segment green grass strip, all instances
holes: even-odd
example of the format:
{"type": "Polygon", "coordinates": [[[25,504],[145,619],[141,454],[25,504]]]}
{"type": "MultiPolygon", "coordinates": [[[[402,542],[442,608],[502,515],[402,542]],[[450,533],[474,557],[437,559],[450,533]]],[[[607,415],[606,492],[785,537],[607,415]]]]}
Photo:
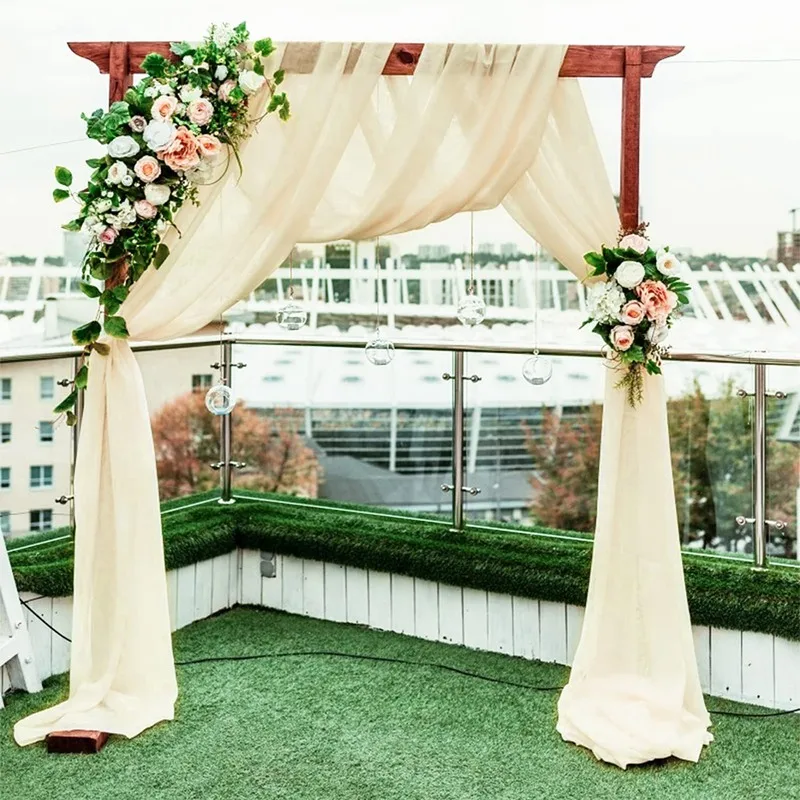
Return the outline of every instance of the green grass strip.
{"type": "MultiPolygon", "coordinates": [[[[230,552],[241,547],[417,577],[448,584],[577,605],[585,604],[591,560],[591,539],[580,533],[539,528],[533,535],[501,526],[471,526],[462,534],[453,534],[443,520],[429,515],[403,515],[375,508],[238,491],[235,505],[218,505],[214,491],[165,504],[163,523],[166,568],[173,569],[230,552]]],[[[768,633],[800,641],[800,570],[778,564],[765,571],[752,570],[749,561],[693,557],[687,553],[684,569],[691,616],[695,624],[768,633]]],[[[10,555],[19,589],[51,596],[63,596],[72,594],[73,541],[56,530],[50,540],[26,549],[27,539],[17,539],[10,555]]]]}

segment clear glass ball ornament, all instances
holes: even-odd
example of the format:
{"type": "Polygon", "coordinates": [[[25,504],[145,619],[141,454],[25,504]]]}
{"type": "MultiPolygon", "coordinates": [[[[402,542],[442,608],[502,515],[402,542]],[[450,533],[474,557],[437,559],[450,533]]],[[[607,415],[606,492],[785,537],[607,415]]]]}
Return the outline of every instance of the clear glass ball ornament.
{"type": "Polygon", "coordinates": [[[540,386],[548,382],[552,375],[552,361],[536,353],[531,358],[527,359],[523,366],[522,373],[524,379],[532,385],[536,386],[540,386]]]}
{"type": "Polygon", "coordinates": [[[473,288],[458,304],[457,315],[458,320],[464,325],[469,327],[473,327],[483,322],[486,314],[486,307],[484,301],[473,293],[473,288]]]}
{"type": "Polygon", "coordinates": [[[374,365],[379,366],[389,365],[395,356],[395,349],[393,343],[389,340],[382,337],[380,331],[377,330],[374,338],[368,342],[365,348],[365,352],[367,360],[374,365]]]}
{"type": "Polygon", "coordinates": [[[205,404],[209,412],[216,416],[221,416],[230,414],[236,404],[236,399],[231,388],[223,384],[216,384],[210,388],[205,397],[205,404]]]}
{"type": "Polygon", "coordinates": [[[277,321],[281,328],[290,331],[295,331],[304,327],[308,318],[308,313],[305,309],[290,298],[289,302],[279,309],[276,316],[277,321]]]}

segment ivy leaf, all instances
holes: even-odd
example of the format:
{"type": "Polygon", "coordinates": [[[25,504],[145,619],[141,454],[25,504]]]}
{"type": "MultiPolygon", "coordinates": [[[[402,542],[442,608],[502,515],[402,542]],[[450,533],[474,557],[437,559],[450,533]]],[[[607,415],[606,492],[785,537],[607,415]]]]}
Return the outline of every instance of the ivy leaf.
{"type": "Polygon", "coordinates": [[[153,260],[154,266],[158,269],[164,262],[169,255],[170,251],[168,246],[163,243],[160,243],[157,248],[153,260]]]}
{"type": "Polygon", "coordinates": [[[129,334],[124,318],[117,316],[110,316],[105,320],[104,329],[107,334],[116,338],[127,338],[129,334]]]}
{"type": "Polygon", "coordinates": [[[286,99],[280,108],[278,113],[281,120],[285,122],[290,118],[290,107],[288,99],[286,99]]]}
{"type": "Polygon", "coordinates": [[[269,38],[257,40],[253,45],[253,49],[260,55],[265,58],[272,54],[274,52],[275,48],[271,39],[269,38]]]}
{"type": "Polygon", "coordinates": [[[72,339],[75,345],[86,345],[95,342],[102,332],[101,324],[95,320],[84,325],[77,328],[72,331],[72,339]]]}
{"type": "Polygon", "coordinates": [[[62,230],[73,231],[80,231],[81,225],[77,220],[73,220],[61,226],[62,230]]]}
{"type": "Polygon", "coordinates": [[[54,413],[59,414],[66,412],[75,407],[77,401],[78,389],[73,389],[66,398],[59,403],[54,409],[54,413]]]}
{"type": "Polygon", "coordinates": [[[163,56],[155,53],[150,53],[145,57],[141,63],[142,70],[153,77],[160,78],[164,76],[167,68],[168,62],[163,56]]]}
{"type": "Polygon", "coordinates": [[[77,417],[75,413],[71,411],[66,411],[66,422],[67,426],[72,427],[77,424],[77,417]]]}
{"type": "Polygon", "coordinates": [[[170,51],[179,57],[183,58],[182,57],[194,51],[194,49],[189,43],[184,41],[185,42],[174,42],[170,44],[170,51]]]}
{"type": "Polygon", "coordinates": [[[100,280],[107,280],[111,271],[111,266],[101,261],[95,261],[89,266],[90,275],[94,278],[100,280]]]}
{"type": "Polygon", "coordinates": [[[129,287],[125,285],[118,285],[111,290],[116,299],[121,303],[125,301],[129,293],[129,287]]]}
{"type": "Polygon", "coordinates": [[[67,190],[58,188],[53,190],[53,198],[56,203],[61,202],[66,199],[70,198],[70,192],[67,190]]]}
{"type": "Polygon", "coordinates": [[[91,345],[91,349],[92,349],[102,356],[107,356],[110,352],[110,345],[97,341],[91,345]]]}
{"type": "Polygon", "coordinates": [[[283,81],[285,76],[285,72],[283,69],[276,70],[273,75],[273,81],[276,86],[281,84],[283,81]]]}
{"type": "Polygon", "coordinates": [[[241,35],[247,35],[248,31],[247,32],[246,22],[240,22],[234,29],[235,32],[241,35]]]}
{"type": "Polygon", "coordinates": [[[75,376],[74,383],[75,388],[79,390],[85,389],[87,385],[88,381],[88,365],[84,364],[80,369],[75,376]]]}
{"type": "Polygon", "coordinates": [[[83,294],[92,299],[100,297],[101,291],[97,287],[87,282],[83,281],[79,283],[79,287],[83,294]]]}
{"type": "Polygon", "coordinates": [[[61,185],[67,187],[71,186],[73,180],[73,176],[70,170],[62,166],[57,166],[54,171],[56,181],[61,185]]]}
{"type": "Polygon", "coordinates": [[[112,291],[107,289],[100,294],[100,304],[105,308],[108,315],[113,316],[119,310],[121,303],[114,295],[112,291]]]}

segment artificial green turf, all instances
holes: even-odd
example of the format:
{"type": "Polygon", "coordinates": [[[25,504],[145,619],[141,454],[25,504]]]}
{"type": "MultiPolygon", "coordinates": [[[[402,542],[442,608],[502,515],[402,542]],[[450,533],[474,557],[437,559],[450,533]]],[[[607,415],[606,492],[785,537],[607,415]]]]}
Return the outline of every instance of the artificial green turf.
{"type": "MultiPolygon", "coordinates": [[[[175,722],[161,724],[130,741],[114,737],[97,756],[49,756],[41,744],[19,749],[10,737],[14,721],[62,698],[67,687],[64,677],[51,680],[41,695],[7,695],[7,709],[0,712],[0,799],[5,800],[193,800],[276,800],[540,800],[790,800],[800,797],[797,776],[800,718],[784,716],[755,720],[713,716],[715,740],[696,765],[676,760],[622,770],[596,761],[590,752],[563,742],[555,730],[557,693],[513,688],[424,667],[310,656],[178,667],[180,693],[175,722]]],[[[435,662],[493,677],[540,686],[559,686],[568,678],[566,668],[270,611],[240,608],[194,624],[175,635],[175,660],[249,653],[326,650],[435,662]]],[[[746,710],[741,706],[709,698],[709,707],[746,710]]]]}
{"type": "MultiPolygon", "coordinates": [[[[216,492],[165,503],[163,526],[166,565],[170,570],[220,555],[242,547],[406,575],[455,585],[584,606],[591,563],[591,537],[538,527],[538,535],[474,526],[455,536],[441,520],[425,515],[400,516],[346,504],[304,500],[254,492],[238,492],[240,499],[233,506],[215,504],[216,492]]],[[[776,565],[765,571],[753,571],[748,562],[685,555],[684,569],[690,613],[695,624],[767,633],[800,640],[800,569],[776,565]]],[[[72,539],[54,537],[54,541],[9,553],[19,589],[50,596],[64,596],[72,594],[72,539]]],[[[14,540],[14,548],[26,546],[27,539],[14,540]]]]}

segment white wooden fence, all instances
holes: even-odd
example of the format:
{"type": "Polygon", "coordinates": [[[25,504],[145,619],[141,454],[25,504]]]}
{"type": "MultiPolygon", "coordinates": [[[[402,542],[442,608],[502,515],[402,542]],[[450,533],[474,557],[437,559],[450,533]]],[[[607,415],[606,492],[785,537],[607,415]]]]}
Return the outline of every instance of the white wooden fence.
{"type": "MultiPolygon", "coordinates": [[[[453,586],[404,576],[279,555],[275,556],[275,577],[261,577],[262,553],[250,550],[240,550],[167,573],[173,631],[236,604],[258,605],[321,619],[358,624],[441,642],[561,664],[570,664],[579,639],[583,615],[582,607],[453,586]]],[[[705,693],[774,708],[800,707],[800,643],[765,634],[695,626],[693,630],[701,682],[705,693]]],[[[41,678],[69,670],[69,644],[52,632],[26,609],[26,615],[41,678]]],[[[22,598],[56,629],[70,636],[72,598],[49,598],[23,593],[22,598]]],[[[0,674],[0,692],[5,692],[10,686],[4,670],[0,674]]]]}

